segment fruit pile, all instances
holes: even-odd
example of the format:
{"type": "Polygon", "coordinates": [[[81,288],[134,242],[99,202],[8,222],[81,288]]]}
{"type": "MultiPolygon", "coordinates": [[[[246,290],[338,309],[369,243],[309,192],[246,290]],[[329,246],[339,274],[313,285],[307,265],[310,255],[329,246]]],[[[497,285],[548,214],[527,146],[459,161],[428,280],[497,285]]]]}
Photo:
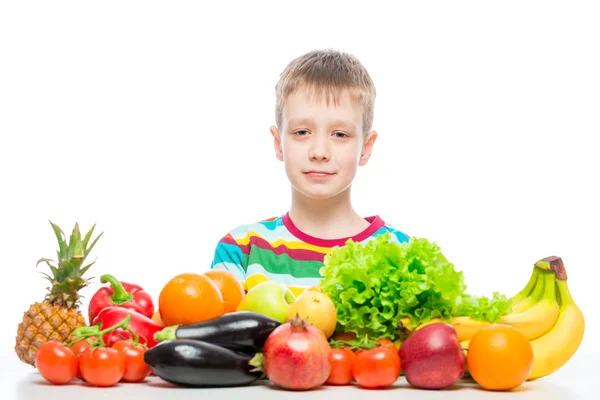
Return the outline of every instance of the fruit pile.
{"type": "Polygon", "coordinates": [[[565,268],[560,257],[548,257],[536,262],[526,287],[508,300],[496,293],[493,300],[466,295],[461,274],[456,273],[434,245],[421,239],[400,245],[387,243],[384,237],[365,245],[350,243],[326,256],[321,286],[308,288],[296,297],[285,285],[268,280],[246,289],[233,273],[221,270],[175,275],[163,286],[156,305],[142,286],[121,281],[109,274],[101,275],[100,282],[109,284],[96,291],[88,304],[88,326],[80,310],[79,291],[90,284],[84,275],[93,264],[84,261],[101,235],[91,242],[94,226],[83,238],[76,223],[68,242],[58,226],[51,224],[59,244],[57,266],[44,259],[53,275],[45,274],[52,284],[43,302],[31,304],[18,328],[15,350],[21,360],[36,367],[43,378],[57,386],[80,379],[92,386],[104,387],[123,382],[143,383],[150,374],[173,384],[190,387],[225,387],[249,385],[261,379],[287,390],[309,390],[324,385],[351,385],[372,389],[392,387],[403,374],[410,387],[443,390],[468,377],[486,390],[510,390],[559,370],[576,352],[583,338],[585,323],[582,313],[569,292],[565,268]],[[348,262],[352,257],[340,252],[353,252],[355,262],[348,262]]]}

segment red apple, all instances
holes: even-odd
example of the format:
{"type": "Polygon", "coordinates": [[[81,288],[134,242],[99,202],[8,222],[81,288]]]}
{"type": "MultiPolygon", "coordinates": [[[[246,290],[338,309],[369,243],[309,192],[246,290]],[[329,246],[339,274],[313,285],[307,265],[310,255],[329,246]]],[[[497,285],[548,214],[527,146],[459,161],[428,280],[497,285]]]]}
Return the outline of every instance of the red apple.
{"type": "Polygon", "coordinates": [[[402,366],[407,382],[414,387],[425,389],[441,389],[451,386],[461,379],[464,374],[466,366],[466,358],[459,341],[456,330],[452,325],[444,323],[433,323],[413,332],[402,344],[399,351],[402,366]]]}

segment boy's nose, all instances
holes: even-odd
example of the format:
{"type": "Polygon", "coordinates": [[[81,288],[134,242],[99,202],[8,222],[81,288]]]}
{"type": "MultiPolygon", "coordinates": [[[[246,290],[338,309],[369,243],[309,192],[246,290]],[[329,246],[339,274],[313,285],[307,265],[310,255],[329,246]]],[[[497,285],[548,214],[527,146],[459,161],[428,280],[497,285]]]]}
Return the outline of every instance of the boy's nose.
{"type": "Polygon", "coordinates": [[[316,161],[320,161],[327,160],[330,158],[330,154],[328,150],[327,149],[322,147],[318,148],[313,147],[311,150],[309,155],[311,160],[316,161]]]}
{"type": "Polygon", "coordinates": [[[316,138],[311,146],[309,156],[311,160],[315,161],[319,161],[328,160],[330,157],[330,152],[327,141],[320,138],[316,138]]]}

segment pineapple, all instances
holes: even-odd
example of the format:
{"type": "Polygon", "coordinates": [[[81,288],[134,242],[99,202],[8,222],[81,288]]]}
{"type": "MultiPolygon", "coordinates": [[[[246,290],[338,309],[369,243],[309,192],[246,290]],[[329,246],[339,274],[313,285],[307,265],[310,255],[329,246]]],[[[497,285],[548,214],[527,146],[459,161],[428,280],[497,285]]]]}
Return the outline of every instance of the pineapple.
{"type": "Polygon", "coordinates": [[[102,234],[101,234],[87,247],[95,227],[95,224],[82,239],[77,222],[67,244],[64,233],[58,226],[50,222],[59,243],[58,258],[58,266],[50,265],[50,259],[42,258],[37,263],[45,262],[50,268],[52,275],[42,273],[51,283],[44,300],[31,305],[25,313],[22,321],[19,325],[16,340],[15,350],[20,360],[35,367],[35,357],[40,346],[53,338],[67,344],[70,340],[72,331],[79,327],[86,326],[86,322],[79,310],[80,298],[78,292],[89,284],[90,279],[84,279],[83,275],[95,262],[82,267],[86,258],[102,234]]]}

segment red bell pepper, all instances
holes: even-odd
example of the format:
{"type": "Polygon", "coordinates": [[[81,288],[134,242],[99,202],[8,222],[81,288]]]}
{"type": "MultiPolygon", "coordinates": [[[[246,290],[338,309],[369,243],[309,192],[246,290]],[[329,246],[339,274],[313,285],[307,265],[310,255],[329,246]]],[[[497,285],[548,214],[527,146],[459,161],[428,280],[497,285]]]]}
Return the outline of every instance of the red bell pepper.
{"type": "Polygon", "coordinates": [[[138,285],[118,281],[114,276],[107,274],[100,276],[101,283],[109,282],[110,286],[100,288],[92,297],[89,304],[89,322],[91,323],[102,309],[111,306],[117,306],[134,310],[144,315],[149,318],[152,318],[154,311],[154,304],[151,296],[138,285]]]}
{"type": "Polygon", "coordinates": [[[94,320],[89,328],[96,328],[99,333],[121,323],[126,319],[128,315],[131,315],[125,328],[119,327],[101,336],[106,346],[111,346],[120,339],[138,341],[140,344],[144,344],[149,348],[153,347],[158,343],[154,338],[154,334],[162,329],[161,325],[156,324],[153,320],[131,309],[115,306],[110,306],[101,310],[94,320]]]}

